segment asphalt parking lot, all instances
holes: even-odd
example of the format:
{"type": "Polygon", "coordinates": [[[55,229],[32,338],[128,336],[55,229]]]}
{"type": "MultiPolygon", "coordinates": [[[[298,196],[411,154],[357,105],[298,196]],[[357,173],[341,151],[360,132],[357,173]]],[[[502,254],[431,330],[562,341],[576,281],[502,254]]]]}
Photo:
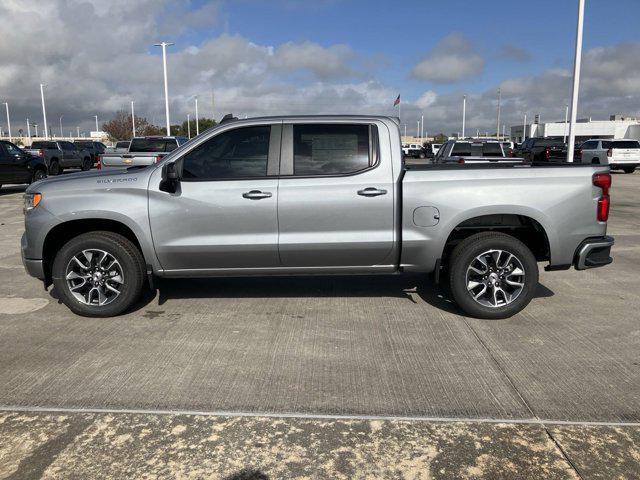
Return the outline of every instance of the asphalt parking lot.
{"type": "Polygon", "coordinates": [[[145,469],[169,476],[179,471],[188,476],[210,475],[231,478],[341,477],[376,476],[375,466],[389,455],[397,467],[388,476],[419,478],[490,475],[606,478],[612,472],[631,479],[640,460],[640,256],[640,174],[614,174],[613,204],[608,233],[616,237],[613,266],[589,271],[541,272],[541,287],[531,305],[515,318],[493,321],[466,318],[433,286],[420,277],[364,277],[186,280],[162,281],[157,296],[149,295],[132,313],[115,319],[90,319],[74,316],[21,267],[18,242],[23,230],[21,186],[0,189],[0,366],[0,430],[6,446],[0,445],[0,478],[54,477],[69,468],[88,474],[98,465],[115,477],[145,469]],[[99,447],[100,441],[112,443],[113,463],[99,447]],[[209,459],[205,441],[213,441],[219,457],[209,459]],[[176,456],[173,470],[166,470],[169,446],[176,456]],[[91,451],[96,465],[85,462],[91,451]]]}

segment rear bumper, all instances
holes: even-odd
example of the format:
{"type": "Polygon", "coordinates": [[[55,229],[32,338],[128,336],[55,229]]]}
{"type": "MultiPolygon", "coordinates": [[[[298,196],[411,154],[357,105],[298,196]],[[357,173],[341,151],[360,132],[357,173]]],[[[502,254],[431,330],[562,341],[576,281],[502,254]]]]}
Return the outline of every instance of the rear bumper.
{"type": "Polygon", "coordinates": [[[622,162],[618,162],[610,163],[609,165],[611,169],[618,169],[626,167],[640,167],[640,162],[636,161],[631,161],[627,162],[623,161],[622,162]]]}
{"type": "Polygon", "coordinates": [[[612,263],[613,259],[610,255],[611,248],[614,244],[614,238],[609,236],[595,237],[589,238],[583,241],[576,251],[574,263],[576,270],[582,270],[604,266],[612,263]]]}

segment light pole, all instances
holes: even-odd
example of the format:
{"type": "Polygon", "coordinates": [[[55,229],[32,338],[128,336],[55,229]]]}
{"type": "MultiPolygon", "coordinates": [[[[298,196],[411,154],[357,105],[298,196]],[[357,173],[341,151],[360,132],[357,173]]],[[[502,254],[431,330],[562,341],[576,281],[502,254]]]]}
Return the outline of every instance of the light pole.
{"type": "Polygon", "coordinates": [[[424,115],[421,115],[421,122],[420,135],[421,143],[423,142],[424,134],[424,115]]]}
{"type": "Polygon", "coordinates": [[[190,114],[187,114],[187,122],[188,136],[189,140],[191,138],[190,121],[190,114]]]}
{"type": "Polygon", "coordinates": [[[12,141],[11,128],[9,111],[8,102],[4,102],[6,109],[7,123],[8,131],[9,141],[12,141]]]}
{"type": "Polygon", "coordinates": [[[100,131],[99,130],[98,121],[98,116],[96,115],[94,115],[96,128],[96,132],[100,131]]]}
{"type": "Polygon", "coordinates": [[[76,127],[77,131],[77,136],[79,139],[80,135],[79,126],[76,127]]]}
{"type": "Polygon", "coordinates": [[[28,137],[31,138],[30,122],[28,118],[26,119],[27,127],[28,137]]]}
{"type": "Polygon", "coordinates": [[[167,46],[175,45],[172,43],[162,42],[158,44],[153,45],[162,47],[163,62],[164,84],[165,101],[166,119],[166,133],[168,137],[170,134],[170,116],[169,111],[168,88],[167,72],[166,51],[167,46]]]}
{"type": "Polygon", "coordinates": [[[134,106],[134,102],[132,99],[131,104],[131,108],[132,126],[132,134],[134,138],[136,135],[135,119],[134,106]]]}
{"type": "Polygon", "coordinates": [[[497,124],[496,135],[496,139],[499,139],[500,133],[500,123],[501,103],[501,90],[502,89],[498,88],[498,96],[497,117],[497,124]]]}
{"type": "Polygon", "coordinates": [[[417,124],[417,130],[416,137],[419,137],[420,133],[420,122],[418,119],[417,124]]]}
{"type": "Polygon", "coordinates": [[[59,118],[60,134],[61,139],[63,137],[63,133],[62,122],[63,115],[62,114],[59,118]]]}
{"type": "Polygon", "coordinates": [[[568,103],[566,104],[565,105],[565,117],[564,128],[563,143],[566,143],[567,131],[568,115],[568,111],[569,107],[568,103]]]}
{"type": "Polygon", "coordinates": [[[35,130],[35,136],[38,137],[38,128],[37,130],[38,124],[34,124],[35,130]]]}
{"type": "Polygon", "coordinates": [[[465,94],[463,97],[463,102],[462,129],[462,138],[465,138],[465,133],[466,113],[466,101],[467,97],[465,94]]]}
{"type": "Polygon", "coordinates": [[[198,104],[198,97],[196,94],[195,99],[195,114],[196,120],[195,118],[196,124],[196,136],[200,135],[199,134],[199,123],[198,104]]]}
{"type": "Polygon", "coordinates": [[[569,128],[569,135],[567,153],[567,162],[573,162],[574,158],[575,127],[577,112],[579,90],[582,46],[583,28],[585,0],[578,0],[578,13],[574,65],[574,72],[571,107],[571,118],[569,128]]]}
{"type": "Polygon", "coordinates": [[[46,85],[41,83],[40,85],[41,97],[43,115],[44,129],[44,133],[45,139],[48,139],[48,130],[47,123],[46,110],[45,103],[43,87],[46,85]]]}
{"type": "Polygon", "coordinates": [[[527,116],[525,112],[524,116],[523,127],[523,134],[522,141],[524,142],[526,139],[527,120],[527,116]]]}

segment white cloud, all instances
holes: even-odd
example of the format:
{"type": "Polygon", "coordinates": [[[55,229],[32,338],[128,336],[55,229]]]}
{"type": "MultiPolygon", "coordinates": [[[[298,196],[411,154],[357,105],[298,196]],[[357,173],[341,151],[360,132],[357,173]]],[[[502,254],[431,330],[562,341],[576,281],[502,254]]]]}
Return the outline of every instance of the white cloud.
{"type": "Polygon", "coordinates": [[[478,75],[483,71],[485,61],[476,51],[472,44],[462,34],[452,33],[442,39],[412,70],[411,75],[414,79],[430,81],[438,83],[452,83],[478,75]]]}

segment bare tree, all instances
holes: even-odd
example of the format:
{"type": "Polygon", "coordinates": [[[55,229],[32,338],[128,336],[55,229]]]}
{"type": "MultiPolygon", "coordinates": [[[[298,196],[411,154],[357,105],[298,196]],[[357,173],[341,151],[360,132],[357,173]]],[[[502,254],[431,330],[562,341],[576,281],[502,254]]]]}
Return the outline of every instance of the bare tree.
{"type": "MultiPolygon", "coordinates": [[[[122,110],[117,112],[111,120],[103,124],[103,131],[107,132],[112,139],[117,140],[130,140],[132,137],[132,118],[130,113],[124,110],[122,110]]],[[[136,131],[136,135],[142,136],[151,135],[162,135],[163,131],[160,127],[150,124],[146,118],[135,116],[136,131]]]]}

